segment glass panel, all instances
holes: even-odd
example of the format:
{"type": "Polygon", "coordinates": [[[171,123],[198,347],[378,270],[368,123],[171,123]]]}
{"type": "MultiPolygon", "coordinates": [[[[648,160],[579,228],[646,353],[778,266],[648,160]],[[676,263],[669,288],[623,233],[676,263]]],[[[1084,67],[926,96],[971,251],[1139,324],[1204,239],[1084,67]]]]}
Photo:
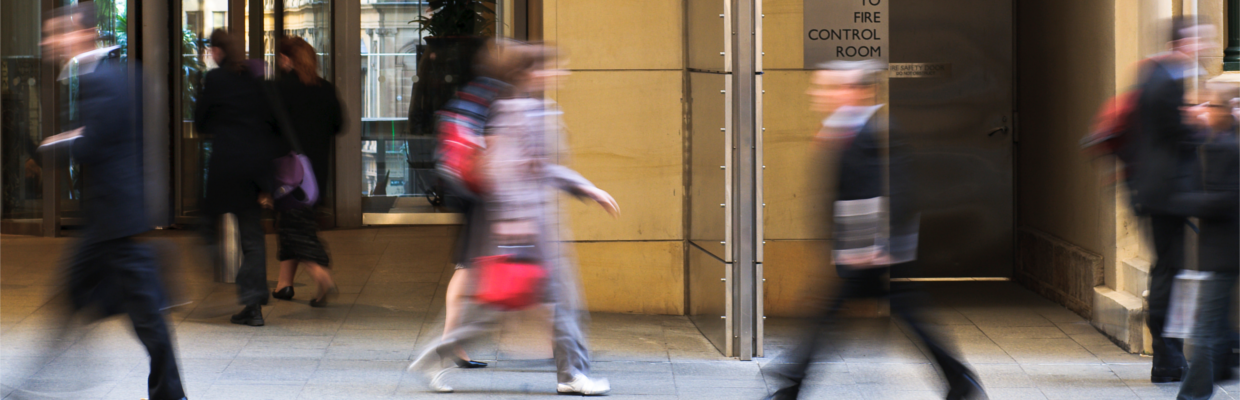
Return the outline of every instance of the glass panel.
{"type": "Polygon", "coordinates": [[[298,36],[305,40],[315,48],[318,55],[319,74],[330,81],[332,77],[331,49],[331,12],[332,4],[331,0],[284,0],[284,34],[290,36],[298,36]]]}
{"type": "Polygon", "coordinates": [[[42,162],[35,150],[42,138],[40,76],[41,52],[39,43],[42,37],[40,3],[35,1],[0,2],[0,42],[0,112],[3,116],[0,120],[0,144],[3,176],[2,203],[0,207],[3,219],[37,219],[42,217],[42,162]]]}
{"type": "Polygon", "coordinates": [[[435,143],[432,124],[433,114],[473,75],[468,58],[482,42],[480,38],[495,35],[494,0],[443,3],[467,5],[471,10],[440,10],[441,15],[467,15],[472,10],[483,17],[483,22],[473,26],[450,24],[438,27],[420,24],[420,18],[431,13],[424,1],[362,0],[361,11],[362,113],[363,213],[448,212],[441,207],[442,193],[437,184],[432,155],[435,143]]]}
{"type": "Polygon", "coordinates": [[[180,142],[179,166],[180,216],[200,216],[204,196],[208,162],[211,152],[211,138],[196,132],[193,123],[193,118],[197,96],[201,89],[201,81],[206,72],[215,66],[204,54],[208,37],[214,29],[226,29],[228,4],[227,0],[182,0],[182,28],[180,61],[181,67],[179,72],[182,86],[180,115],[182,128],[180,142]]]}

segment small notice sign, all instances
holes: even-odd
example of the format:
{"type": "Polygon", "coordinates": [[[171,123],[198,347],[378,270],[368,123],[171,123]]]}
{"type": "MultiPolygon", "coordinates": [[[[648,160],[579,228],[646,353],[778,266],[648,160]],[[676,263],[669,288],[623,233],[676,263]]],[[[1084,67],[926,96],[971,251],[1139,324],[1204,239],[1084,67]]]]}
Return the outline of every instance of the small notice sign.
{"type": "Polygon", "coordinates": [[[888,20],[888,0],[804,0],[804,31],[802,36],[804,44],[804,67],[811,70],[824,62],[836,60],[858,60],[875,59],[885,62],[889,60],[888,20]]]}
{"type": "Polygon", "coordinates": [[[951,76],[951,63],[893,63],[889,65],[889,78],[946,78],[951,76]]]}

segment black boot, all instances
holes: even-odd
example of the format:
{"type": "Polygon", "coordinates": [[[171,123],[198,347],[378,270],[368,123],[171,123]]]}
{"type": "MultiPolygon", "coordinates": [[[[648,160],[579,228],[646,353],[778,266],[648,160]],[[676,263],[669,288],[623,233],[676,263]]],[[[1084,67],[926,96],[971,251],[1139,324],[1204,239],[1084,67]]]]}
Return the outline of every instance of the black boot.
{"type": "Polygon", "coordinates": [[[253,326],[262,326],[265,324],[261,309],[261,305],[251,305],[245,307],[242,311],[236,314],[231,317],[231,322],[235,324],[239,324],[253,326]]]}
{"type": "Polygon", "coordinates": [[[1181,382],[1184,374],[1184,368],[1153,368],[1151,374],[1151,383],[1162,383],[1181,382]]]}
{"type": "Polygon", "coordinates": [[[800,382],[795,382],[778,390],[774,393],[764,398],[764,400],[797,400],[801,386],[800,382]]]}

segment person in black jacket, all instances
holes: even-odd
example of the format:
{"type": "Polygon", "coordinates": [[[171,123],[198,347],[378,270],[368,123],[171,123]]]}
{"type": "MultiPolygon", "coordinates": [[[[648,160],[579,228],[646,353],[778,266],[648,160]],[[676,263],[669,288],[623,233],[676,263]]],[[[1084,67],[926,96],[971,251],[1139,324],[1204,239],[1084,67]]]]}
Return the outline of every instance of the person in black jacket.
{"type": "Polygon", "coordinates": [[[267,303],[269,294],[267,284],[265,246],[260,195],[268,202],[273,191],[272,160],[286,153],[288,147],[277,133],[275,119],[263,93],[259,74],[245,64],[241,48],[226,31],[217,29],[210,36],[210,55],[220,67],[207,72],[203,80],[203,88],[195,108],[195,125],[199,132],[212,137],[212,150],[208,166],[205,203],[207,240],[212,243],[216,240],[215,227],[224,213],[235,214],[240,232],[243,261],[236,278],[239,301],[246,308],[232,317],[231,322],[253,326],[265,325],[260,307],[267,303]]]}
{"type": "Polygon", "coordinates": [[[1133,208],[1137,214],[1148,218],[1156,259],[1149,275],[1147,322],[1152,336],[1153,360],[1151,380],[1155,382],[1180,382],[1185,364],[1182,340],[1163,337],[1172,283],[1176,274],[1184,267],[1186,215],[1171,205],[1171,196],[1185,191],[1185,176],[1192,170],[1192,149],[1184,145],[1193,132],[1186,123],[1182,109],[1186,103],[1186,82],[1204,73],[1196,61],[1197,54],[1210,48],[1214,40],[1214,26],[1199,23],[1195,17],[1187,16],[1172,20],[1172,38],[1170,51],[1151,58],[1142,72],[1143,80],[1139,85],[1140,94],[1137,101],[1136,134],[1130,148],[1133,161],[1128,166],[1128,183],[1133,208]]]}
{"type": "Polygon", "coordinates": [[[135,333],[150,356],[148,392],[151,399],[183,399],[185,395],[168,327],[160,310],[167,305],[166,294],[162,287],[153,250],[133,237],[151,229],[144,203],[144,185],[142,165],[142,138],[138,123],[139,100],[132,96],[133,82],[124,63],[119,61],[119,47],[96,48],[96,12],[93,2],[63,7],[61,14],[46,21],[44,47],[68,58],[60,79],[70,79],[69,64],[76,63],[79,82],[81,128],[48,138],[46,145],[72,140],[72,155],[91,176],[84,181],[82,204],[86,227],[67,270],[70,296],[75,310],[96,309],[94,316],[108,316],[123,313],[129,314],[135,333]]]}
{"type": "MultiPolygon", "coordinates": [[[[329,155],[336,135],[341,132],[343,124],[342,110],[334,86],[318,76],[316,52],[312,46],[299,37],[281,38],[277,46],[278,60],[281,73],[277,79],[277,92],[288,116],[300,146],[310,160],[320,192],[326,189],[329,155]]],[[[280,273],[274,297],[288,301],[294,296],[293,281],[299,263],[304,263],[319,287],[319,293],[308,304],[313,307],[326,306],[327,295],[335,286],[328,268],[330,260],[326,250],[317,234],[318,228],[314,209],[289,208],[279,210],[277,215],[280,273]]]]}
{"type": "Polygon", "coordinates": [[[803,343],[782,356],[787,364],[777,373],[791,382],[766,398],[776,400],[797,399],[812,356],[824,345],[818,338],[818,332],[829,330],[844,302],[855,299],[884,297],[889,299],[892,313],[902,318],[929,350],[935,363],[941,368],[949,384],[947,399],[963,399],[985,394],[972,371],[955,357],[942,341],[924,328],[916,311],[925,304],[924,295],[909,282],[892,282],[889,289],[884,288],[884,276],[892,269],[915,269],[919,215],[916,208],[911,155],[895,129],[890,128],[879,112],[885,105],[877,104],[878,72],[886,68],[883,62],[872,60],[860,61],[834,61],[825,64],[814,74],[810,93],[814,110],[828,115],[815,140],[826,148],[824,157],[838,160],[837,199],[834,203],[834,245],[832,256],[841,282],[836,297],[819,306],[817,319],[803,343]],[[886,147],[881,137],[884,130],[888,131],[886,147]],[[884,146],[888,149],[888,157],[883,156],[884,146]]]}
{"type": "Polygon", "coordinates": [[[1172,204],[1182,209],[1184,215],[1197,216],[1200,229],[1198,240],[1198,271],[1208,272],[1210,277],[1202,280],[1197,303],[1197,317],[1188,343],[1192,345],[1188,365],[1177,400],[1206,400],[1212,397],[1215,382],[1231,379],[1235,359],[1231,354],[1232,344],[1228,337],[1233,335],[1228,316],[1235,314],[1231,296],[1240,275],[1240,253],[1235,245],[1240,242],[1240,143],[1237,139],[1237,123],[1233,111],[1232,103],[1240,94],[1234,85],[1211,84],[1203,91],[1205,102],[1199,109],[1205,111],[1199,120],[1202,127],[1194,141],[1200,143],[1196,148],[1200,157],[1190,181],[1192,190],[1172,196],[1172,204]]]}

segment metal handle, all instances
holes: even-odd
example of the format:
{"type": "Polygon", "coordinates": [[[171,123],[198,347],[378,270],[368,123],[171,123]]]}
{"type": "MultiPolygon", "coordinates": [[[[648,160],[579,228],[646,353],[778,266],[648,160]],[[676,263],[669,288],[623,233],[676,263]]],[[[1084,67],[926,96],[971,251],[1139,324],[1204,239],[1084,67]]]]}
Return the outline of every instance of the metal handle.
{"type": "Polygon", "coordinates": [[[989,138],[997,133],[1007,133],[1008,129],[1006,126],[1002,126],[992,129],[987,135],[989,138]]]}

